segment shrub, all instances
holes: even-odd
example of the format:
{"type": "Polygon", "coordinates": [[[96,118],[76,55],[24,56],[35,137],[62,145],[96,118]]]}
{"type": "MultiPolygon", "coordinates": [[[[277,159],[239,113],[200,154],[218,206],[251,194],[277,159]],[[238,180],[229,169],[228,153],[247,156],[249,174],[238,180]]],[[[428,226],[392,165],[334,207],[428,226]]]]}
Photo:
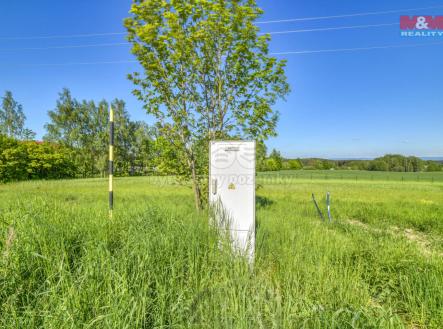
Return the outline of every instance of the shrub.
{"type": "Polygon", "coordinates": [[[27,142],[19,141],[0,134],[0,182],[17,181],[31,179],[55,179],[75,177],[75,168],[71,159],[71,153],[69,149],[58,145],[46,142],[26,141],[27,142]]]}

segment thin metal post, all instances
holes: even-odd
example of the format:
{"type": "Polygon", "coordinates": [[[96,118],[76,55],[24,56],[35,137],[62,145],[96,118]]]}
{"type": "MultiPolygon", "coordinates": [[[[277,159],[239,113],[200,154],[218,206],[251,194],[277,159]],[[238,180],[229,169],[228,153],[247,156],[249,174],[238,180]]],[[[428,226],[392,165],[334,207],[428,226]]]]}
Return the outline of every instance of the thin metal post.
{"type": "Polygon", "coordinates": [[[313,192],[312,194],[312,199],[315,206],[320,217],[322,221],[325,221],[325,219],[317,203],[313,192]]]}
{"type": "Polygon", "coordinates": [[[327,210],[327,211],[329,222],[333,221],[332,220],[330,205],[330,192],[327,192],[326,200],[327,210]]]}
{"type": "Polygon", "coordinates": [[[109,169],[108,167],[109,173],[109,215],[111,219],[112,217],[113,205],[113,184],[114,162],[114,113],[111,105],[109,115],[109,169]]]}

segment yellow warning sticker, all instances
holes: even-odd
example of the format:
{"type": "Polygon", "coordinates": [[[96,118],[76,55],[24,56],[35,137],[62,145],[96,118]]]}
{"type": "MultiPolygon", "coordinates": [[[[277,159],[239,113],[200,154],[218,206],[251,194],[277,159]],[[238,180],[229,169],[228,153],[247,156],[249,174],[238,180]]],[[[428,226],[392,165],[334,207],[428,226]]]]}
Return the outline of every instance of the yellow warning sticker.
{"type": "Polygon", "coordinates": [[[235,190],[236,188],[234,184],[232,183],[230,183],[228,187],[229,190],[235,190]]]}

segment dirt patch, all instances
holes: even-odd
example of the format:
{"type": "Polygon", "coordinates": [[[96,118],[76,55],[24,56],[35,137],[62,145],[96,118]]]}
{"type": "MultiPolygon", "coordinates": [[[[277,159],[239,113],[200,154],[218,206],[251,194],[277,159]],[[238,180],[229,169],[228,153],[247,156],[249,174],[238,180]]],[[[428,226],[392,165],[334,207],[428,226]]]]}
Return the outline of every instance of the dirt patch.
{"type": "MultiPolygon", "coordinates": [[[[426,256],[430,256],[435,254],[443,258],[443,253],[432,250],[432,244],[429,238],[426,234],[419,232],[409,228],[407,229],[402,229],[396,226],[391,226],[386,232],[392,235],[397,236],[401,235],[408,240],[408,241],[417,245],[419,250],[426,256]]],[[[373,228],[368,225],[357,220],[348,220],[348,223],[354,226],[357,226],[371,232],[378,233],[382,232],[382,230],[377,228],[373,228]]]]}
{"type": "Polygon", "coordinates": [[[358,226],[367,230],[371,230],[371,229],[368,225],[357,220],[348,220],[348,223],[354,226],[358,226]]]}
{"type": "Polygon", "coordinates": [[[370,227],[369,225],[357,220],[348,220],[348,223],[354,226],[357,226],[371,232],[378,233],[382,232],[382,230],[380,229],[370,227]]]}
{"type": "Polygon", "coordinates": [[[411,229],[405,229],[403,233],[406,238],[406,239],[417,244],[422,252],[428,255],[432,255],[431,245],[432,245],[425,234],[417,232],[411,229]]]}

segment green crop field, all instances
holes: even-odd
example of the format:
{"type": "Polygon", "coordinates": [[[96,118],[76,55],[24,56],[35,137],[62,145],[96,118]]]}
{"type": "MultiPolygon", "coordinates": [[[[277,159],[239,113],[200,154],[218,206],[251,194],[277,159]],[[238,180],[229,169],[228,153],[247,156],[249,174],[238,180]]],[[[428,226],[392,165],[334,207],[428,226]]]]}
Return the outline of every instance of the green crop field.
{"type": "Polygon", "coordinates": [[[257,235],[255,264],[251,266],[242,258],[232,254],[215,230],[209,226],[207,213],[195,213],[191,188],[177,184],[170,178],[151,177],[121,178],[115,180],[115,209],[113,218],[109,220],[107,208],[107,181],[103,179],[28,182],[0,185],[0,328],[361,328],[443,328],[443,176],[438,174],[335,172],[305,172],[259,173],[257,196],[257,235]],[[323,210],[327,190],[331,193],[333,222],[321,222],[311,200],[313,192],[323,210]]]}

